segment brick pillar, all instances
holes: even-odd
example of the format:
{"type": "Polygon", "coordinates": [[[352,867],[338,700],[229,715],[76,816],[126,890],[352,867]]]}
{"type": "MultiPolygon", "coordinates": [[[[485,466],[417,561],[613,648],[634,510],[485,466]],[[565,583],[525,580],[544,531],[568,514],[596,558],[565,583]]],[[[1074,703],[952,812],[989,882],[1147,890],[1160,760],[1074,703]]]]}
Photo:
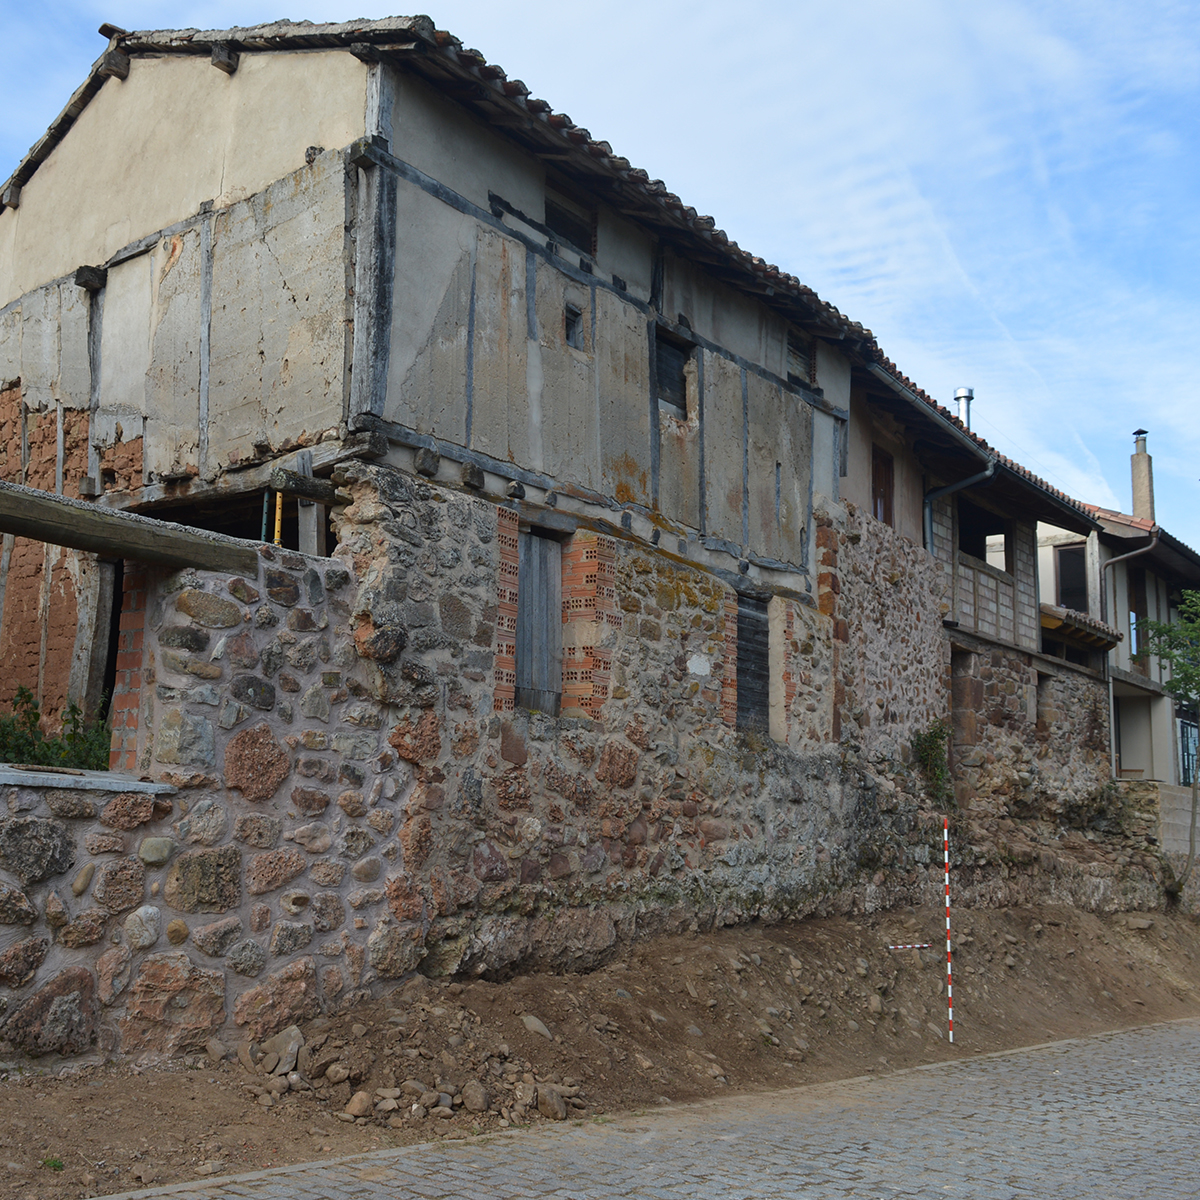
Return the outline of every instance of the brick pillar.
{"type": "Polygon", "coordinates": [[[736,594],[727,595],[724,602],[724,659],[721,686],[721,713],[723,722],[732,729],[737,727],[737,661],[738,605],[736,594]]]}
{"type": "Polygon", "coordinates": [[[590,531],[580,530],[564,543],[562,551],[563,689],[563,707],[580,709],[596,720],[609,693],[612,659],[611,650],[601,644],[606,628],[620,628],[621,624],[615,601],[615,541],[590,531]]]}
{"type": "Polygon", "coordinates": [[[111,702],[112,718],[112,735],[109,764],[110,770],[136,771],[142,678],[147,578],[145,568],[140,564],[125,562],[114,689],[111,702]]]}
{"type": "Polygon", "coordinates": [[[518,537],[519,517],[515,511],[500,507],[497,511],[497,542],[499,550],[499,560],[497,582],[497,642],[494,669],[494,711],[512,711],[515,706],[515,647],[517,624],[519,557],[518,537]]]}

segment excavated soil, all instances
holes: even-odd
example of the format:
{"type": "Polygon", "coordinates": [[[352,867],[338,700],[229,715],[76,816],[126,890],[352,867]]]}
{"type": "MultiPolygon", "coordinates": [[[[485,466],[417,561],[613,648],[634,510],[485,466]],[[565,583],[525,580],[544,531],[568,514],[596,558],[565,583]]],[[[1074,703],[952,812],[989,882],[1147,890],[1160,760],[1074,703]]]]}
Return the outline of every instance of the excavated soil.
{"type": "Polygon", "coordinates": [[[531,1098],[539,1084],[560,1095],[573,1121],[644,1107],[843,1078],[1200,1014],[1200,924],[1180,913],[1100,917],[1070,909],[1032,908],[958,913],[954,947],[955,1041],[947,1042],[943,913],[929,909],[736,928],[652,940],[629,947],[623,958],[586,975],[517,975],[500,981],[442,982],[418,977],[369,1005],[303,1026],[314,1089],[291,1091],[270,1104],[260,1096],[267,1078],[231,1057],[217,1063],[206,1054],[158,1066],[70,1064],[53,1069],[9,1064],[0,1088],[0,1195],[37,1198],[91,1196],[443,1138],[468,1137],[544,1118],[531,1098]],[[412,1112],[417,1083],[452,1096],[472,1079],[483,1083],[491,1111],[469,1112],[464,1104],[443,1117],[412,1112]],[[354,1092],[401,1089],[396,1108],[356,1120],[338,1118],[354,1092]],[[336,1084],[317,1073],[333,1063],[349,1075],[336,1084]],[[930,950],[891,950],[890,944],[932,942],[930,950]]]}

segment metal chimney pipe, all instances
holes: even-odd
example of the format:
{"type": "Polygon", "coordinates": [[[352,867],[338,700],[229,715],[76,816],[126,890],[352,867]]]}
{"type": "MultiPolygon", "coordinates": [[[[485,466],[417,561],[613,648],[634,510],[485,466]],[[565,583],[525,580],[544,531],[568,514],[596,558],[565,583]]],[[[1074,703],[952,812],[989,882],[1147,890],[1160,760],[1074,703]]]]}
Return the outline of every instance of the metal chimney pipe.
{"type": "Polygon", "coordinates": [[[967,387],[961,387],[956,390],[955,395],[959,410],[959,418],[967,429],[970,430],[970,407],[974,397],[973,388],[967,387]]]}
{"type": "Polygon", "coordinates": [[[1131,457],[1132,491],[1132,507],[1134,517],[1155,521],[1155,509],[1152,464],[1152,458],[1148,453],[1146,447],[1146,436],[1148,431],[1141,429],[1134,431],[1135,443],[1135,452],[1131,457]]]}

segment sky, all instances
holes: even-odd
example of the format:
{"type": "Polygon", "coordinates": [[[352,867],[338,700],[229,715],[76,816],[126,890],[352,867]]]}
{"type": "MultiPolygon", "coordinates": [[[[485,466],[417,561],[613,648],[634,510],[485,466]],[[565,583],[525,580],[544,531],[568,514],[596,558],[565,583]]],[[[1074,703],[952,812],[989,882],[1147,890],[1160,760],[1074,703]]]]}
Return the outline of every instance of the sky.
{"type": "MultiPolygon", "coordinates": [[[[1149,429],[1159,523],[1200,550],[1200,410],[1193,380],[1200,315],[1200,223],[1195,220],[1200,178],[1200,0],[1058,0],[1054,3],[869,0],[859,2],[618,0],[587,6],[527,0],[432,0],[425,9],[434,20],[669,187],[749,250],[790,272],[872,332],[899,369],[947,406],[959,385],[975,388],[972,427],[991,444],[1075,498],[1129,512],[1132,430],[1149,429]]],[[[6,55],[6,102],[0,118],[0,178],[5,178],[65,103],[105,45],[96,28],[105,20],[127,29],[230,27],[286,17],[317,22],[389,15],[398,0],[282,0],[202,3],[111,0],[32,5],[0,0],[6,55]]]]}

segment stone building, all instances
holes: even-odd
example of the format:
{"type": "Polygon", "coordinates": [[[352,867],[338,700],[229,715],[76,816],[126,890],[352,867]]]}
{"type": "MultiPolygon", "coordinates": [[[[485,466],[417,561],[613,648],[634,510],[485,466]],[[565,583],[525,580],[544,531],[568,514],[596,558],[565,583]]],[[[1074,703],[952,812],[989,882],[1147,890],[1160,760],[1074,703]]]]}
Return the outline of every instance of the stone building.
{"type": "MultiPolygon", "coordinates": [[[[908,752],[912,737],[949,718],[959,803],[984,815],[1068,815],[1108,779],[1105,671],[1041,652],[1035,526],[1041,520],[1086,538],[1099,529],[1094,516],[989,448],[887,362],[871,335],[790,276],[743,251],[702,215],[424,17],[335,25],[129,33],[114,28],[92,74],[0,192],[0,528],[4,528],[0,699],[26,681],[47,711],[112,694],[112,774],[79,779],[3,772],[10,814],[0,822],[0,979],[13,1003],[4,1036],[28,1049],[180,1050],[229,1024],[254,1036],[412,972],[489,971],[520,962],[584,966],[633,933],[919,898],[936,885],[928,865],[941,828],[908,752]],[[49,1010],[75,1013],[61,1037],[44,1032],[49,1010]]],[[[1153,873],[1135,863],[1132,882],[1062,869],[1061,894],[1092,904],[1154,901],[1153,873]]]]}

